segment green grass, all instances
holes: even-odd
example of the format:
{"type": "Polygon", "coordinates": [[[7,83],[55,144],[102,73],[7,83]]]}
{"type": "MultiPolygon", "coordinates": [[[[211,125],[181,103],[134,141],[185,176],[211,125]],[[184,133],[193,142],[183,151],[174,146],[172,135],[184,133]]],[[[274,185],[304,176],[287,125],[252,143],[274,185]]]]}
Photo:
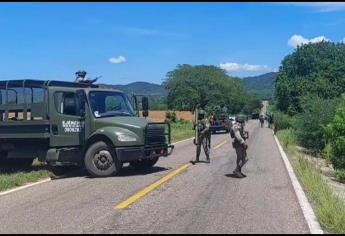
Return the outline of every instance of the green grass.
{"type": "Polygon", "coordinates": [[[32,167],[23,168],[15,167],[0,167],[0,191],[8,190],[9,189],[27,184],[27,183],[36,182],[39,180],[53,176],[53,173],[46,168],[47,167],[34,166],[32,167]]]}
{"type": "Polygon", "coordinates": [[[320,170],[304,158],[303,154],[299,153],[296,148],[295,138],[293,134],[293,130],[282,130],[277,132],[278,139],[279,139],[287,153],[294,157],[292,160],[292,165],[307,195],[313,206],[317,218],[321,225],[327,232],[345,234],[345,204],[335,193],[323,178],[320,170]]]}
{"type": "Polygon", "coordinates": [[[172,137],[172,142],[176,142],[185,139],[190,138],[194,136],[193,123],[190,121],[186,121],[180,122],[180,121],[175,123],[171,123],[172,137]]]}

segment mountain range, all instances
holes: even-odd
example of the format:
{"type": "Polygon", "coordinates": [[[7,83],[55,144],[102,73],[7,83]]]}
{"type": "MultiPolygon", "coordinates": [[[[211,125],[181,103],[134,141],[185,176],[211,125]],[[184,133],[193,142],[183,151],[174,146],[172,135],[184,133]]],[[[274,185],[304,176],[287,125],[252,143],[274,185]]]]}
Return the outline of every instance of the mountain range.
{"type": "MultiPolygon", "coordinates": [[[[242,78],[245,88],[251,93],[255,95],[264,100],[268,100],[272,98],[273,94],[274,84],[276,80],[277,76],[277,72],[269,72],[271,73],[261,74],[263,75],[242,78]]],[[[138,94],[145,95],[149,95],[155,97],[167,97],[168,92],[162,85],[146,82],[135,82],[125,85],[118,85],[100,84],[101,87],[105,87],[110,88],[117,89],[129,94],[133,93],[138,94]]]]}

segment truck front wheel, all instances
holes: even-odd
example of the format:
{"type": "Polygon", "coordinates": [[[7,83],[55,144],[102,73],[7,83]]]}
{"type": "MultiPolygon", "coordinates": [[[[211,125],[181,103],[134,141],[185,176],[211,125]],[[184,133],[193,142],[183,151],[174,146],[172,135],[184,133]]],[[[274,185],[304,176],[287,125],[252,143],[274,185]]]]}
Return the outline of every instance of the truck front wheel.
{"type": "Polygon", "coordinates": [[[153,158],[145,159],[141,160],[137,160],[137,161],[130,162],[130,165],[137,169],[147,169],[152,167],[156,164],[159,159],[159,157],[155,157],[153,158]]]}
{"type": "Polygon", "coordinates": [[[114,175],[118,174],[121,169],[122,165],[117,159],[116,155],[112,147],[103,141],[99,141],[94,143],[90,146],[86,152],[84,159],[85,166],[87,170],[92,176],[97,177],[105,177],[114,175]]]}

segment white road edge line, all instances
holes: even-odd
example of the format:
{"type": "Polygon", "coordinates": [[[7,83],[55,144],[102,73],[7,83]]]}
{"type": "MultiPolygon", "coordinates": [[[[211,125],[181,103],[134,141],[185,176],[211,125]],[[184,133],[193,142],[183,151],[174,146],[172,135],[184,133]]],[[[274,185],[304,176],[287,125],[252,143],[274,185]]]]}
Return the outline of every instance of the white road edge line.
{"type": "Polygon", "coordinates": [[[40,184],[51,181],[51,178],[46,178],[48,179],[44,179],[38,182],[26,184],[26,185],[11,189],[6,191],[0,192],[0,196],[1,196],[11,193],[24,189],[30,187],[40,184]]]}
{"type": "Polygon", "coordinates": [[[290,178],[297,197],[304,216],[306,220],[311,234],[324,234],[324,233],[320,226],[319,222],[318,222],[313,210],[296,176],[287,156],[279,142],[278,138],[274,135],[275,140],[286,168],[290,178]]]}

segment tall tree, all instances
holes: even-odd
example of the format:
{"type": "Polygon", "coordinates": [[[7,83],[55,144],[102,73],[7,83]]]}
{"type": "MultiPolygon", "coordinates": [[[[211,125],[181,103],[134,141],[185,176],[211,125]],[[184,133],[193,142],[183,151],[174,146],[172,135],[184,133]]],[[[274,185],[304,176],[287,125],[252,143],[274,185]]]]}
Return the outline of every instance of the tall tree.
{"type": "Polygon", "coordinates": [[[191,65],[184,64],[182,65],[178,65],[176,69],[167,73],[167,77],[163,84],[164,87],[170,91],[167,98],[168,107],[171,109],[186,110],[194,110],[197,104],[204,108],[220,105],[221,106],[226,106],[230,112],[235,113],[243,111],[244,106],[249,102],[252,104],[255,99],[246,92],[240,79],[231,78],[224,70],[216,66],[204,65],[191,66],[191,65]]]}
{"type": "Polygon", "coordinates": [[[275,98],[278,109],[293,115],[302,111],[301,102],[301,98],[306,95],[309,94],[315,95],[321,98],[328,99],[336,97],[345,91],[345,44],[341,43],[321,42],[320,43],[310,44],[306,44],[299,47],[291,54],[284,58],[281,65],[275,87],[275,98]]]}

